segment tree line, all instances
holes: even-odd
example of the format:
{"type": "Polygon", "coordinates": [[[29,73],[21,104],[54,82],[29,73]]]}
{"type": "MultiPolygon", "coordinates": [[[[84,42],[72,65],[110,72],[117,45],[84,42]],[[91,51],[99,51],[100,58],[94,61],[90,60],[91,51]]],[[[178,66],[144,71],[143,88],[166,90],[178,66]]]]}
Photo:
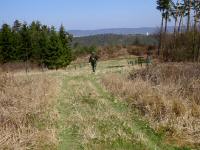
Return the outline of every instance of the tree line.
{"type": "Polygon", "coordinates": [[[32,61],[49,68],[60,68],[69,65],[72,60],[72,51],[71,49],[72,35],[66,32],[63,25],[60,26],[59,31],[56,31],[55,26],[48,27],[47,25],[43,25],[38,21],[34,21],[29,25],[26,23],[21,23],[20,21],[16,20],[12,26],[4,23],[0,29],[0,63],[3,63],[21,61],[25,62],[27,64],[28,61],[32,61]]]}
{"type": "Polygon", "coordinates": [[[135,35],[128,35],[110,34],[98,34],[100,35],[95,35],[83,37],[74,37],[73,40],[73,44],[75,47],[82,46],[98,46],[96,47],[103,46],[115,46],[120,45],[124,46],[135,45],[157,45],[158,43],[157,39],[151,35],[148,36],[144,35],[139,35],[141,34],[135,35]]]}
{"type": "Polygon", "coordinates": [[[128,35],[108,34],[101,34],[99,35],[95,35],[83,37],[74,37],[73,40],[72,44],[73,52],[76,57],[78,57],[82,55],[86,55],[92,53],[90,52],[95,52],[100,53],[98,52],[103,50],[103,51],[109,54],[122,49],[123,48],[131,47],[132,46],[145,46],[152,45],[156,46],[158,45],[158,41],[156,36],[152,35],[147,36],[145,35],[128,35]]]}
{"type": "Polygon", "coordinates": [[[200,1],[198,0],[157,0],[156,3],[157,3],[157,7],[156,7],[161,13],[161,18],[160,39],[158,51],[158,55],[163,54],[163,55],[166,59],[170,58],[173,60],[188,60],[199,61],[200,59],[200,43],[199,45],[200,37],[200,23],[199,25],[200,17],[200,1]],[[171,34],[167,33],[167,30],[168,22],[172,20],[174,20],[174,30],[173,34],[171,34]]]}

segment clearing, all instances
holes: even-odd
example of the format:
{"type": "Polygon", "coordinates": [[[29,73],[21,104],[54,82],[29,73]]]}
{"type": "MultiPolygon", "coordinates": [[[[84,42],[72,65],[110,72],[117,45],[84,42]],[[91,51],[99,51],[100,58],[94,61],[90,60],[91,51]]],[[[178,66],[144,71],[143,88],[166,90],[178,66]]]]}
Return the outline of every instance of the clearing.
{"type": "MultiPolygon", "coordinates": [[[[133,67],[133,66],[129,66],[126,59],[119,60],[112,60],[99,62],[96,74],[92,73],[89,64],[75,65],[71,65],[64,71],[58,71],[53,73],[54,76],[62,80],[62,86],[58,100],[58,109],[60,117],[58,125],[60,141],[59,148],[60,150],[75,149],[93,149],[97,150],[108,149],[126,149],[147,150],[180,149],[174,146],[165,144],[164,143],[164,136],[156,133],[149,127],[148,123],[141,119],[137,112],[130,107],[129,107],[127,103],[115,97],[111,94],[107,92],[101,83],[101,78],[108,73],[118,73],[126,75],[133,67]]],[[[135,65],[134,68],[138,68],[135,65]]],[[[185,149],[187,148],[180,148],[185,149]]]]}

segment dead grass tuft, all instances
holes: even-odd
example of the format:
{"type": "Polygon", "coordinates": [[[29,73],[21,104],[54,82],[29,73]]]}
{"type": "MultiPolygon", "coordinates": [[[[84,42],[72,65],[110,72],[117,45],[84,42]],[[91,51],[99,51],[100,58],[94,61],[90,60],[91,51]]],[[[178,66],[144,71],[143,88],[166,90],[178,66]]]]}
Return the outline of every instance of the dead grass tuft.
{"type": "Polygon", "coordinates": [[[54,79],[50,77],[45,75],[25,76],[16,76],[6,73],[8,74],[0,74],[0,129],[0,149],[54,149],[57,143],[54,126],[57,116],[55,111],[54,113],[52,108],[54,103],[53,98],[57,92],[56,88],[58,84],[54,79]]]}

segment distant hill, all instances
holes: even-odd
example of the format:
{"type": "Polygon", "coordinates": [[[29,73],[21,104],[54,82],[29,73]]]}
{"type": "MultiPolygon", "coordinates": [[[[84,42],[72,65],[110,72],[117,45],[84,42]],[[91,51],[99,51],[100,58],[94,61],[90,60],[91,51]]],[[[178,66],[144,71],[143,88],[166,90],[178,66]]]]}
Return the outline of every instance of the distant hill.
{"type": "MultiPolygon", "coordinates": [[[[140,28],[116,28],[106,29],[90,30],[69,30],[68,32],[71,34],[75,37],[79,37],[95,35],[102,34],[119,34],[123,35],[136,34],[141,34],[146,35],[148,32],[148,34],[152,34],[158,32],[159,29],[155,27],[144,27],[140,28]]],[[[173,31],[173,27],[168,27],[168,31],[170,32],[173,31]]]]}
{"type": "Polygon", "coordinates": [[[139,35],[128,35],[110,34],[99,34],[101,35],[96,35],[81,37],[74,37],[73,42],[73,46],[77,47],[78,46],[107,46],[124,45],[157,45],[158,43],[158,42],[153,36],[139,35]]]}

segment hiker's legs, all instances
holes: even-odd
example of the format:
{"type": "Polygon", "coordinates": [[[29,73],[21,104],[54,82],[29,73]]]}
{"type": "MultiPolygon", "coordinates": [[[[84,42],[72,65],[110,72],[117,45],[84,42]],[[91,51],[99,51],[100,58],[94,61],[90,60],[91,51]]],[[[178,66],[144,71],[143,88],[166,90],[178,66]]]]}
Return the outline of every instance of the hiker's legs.
{"type": "Polygon", "coordinates": [[[95,68],[93,63],[91,63],[92,71],[95,72],[95,68]]]}
{"type": "Polygon", "coordinates": [[[92,66],[93,72],[95,72],[95,66],[94,65],[92,66]]]}
{"type": "Polygon", "coordinates": [[[92,64],[92,71],[95,72],[96,70],[96,63],[92,63],[91,66],[92,64]]]}
{"type": "Polygon", "coordinates": [[[94,67],[95,72],[96,70],[96,68],[97,64],[95,62],[94,67]]]}

